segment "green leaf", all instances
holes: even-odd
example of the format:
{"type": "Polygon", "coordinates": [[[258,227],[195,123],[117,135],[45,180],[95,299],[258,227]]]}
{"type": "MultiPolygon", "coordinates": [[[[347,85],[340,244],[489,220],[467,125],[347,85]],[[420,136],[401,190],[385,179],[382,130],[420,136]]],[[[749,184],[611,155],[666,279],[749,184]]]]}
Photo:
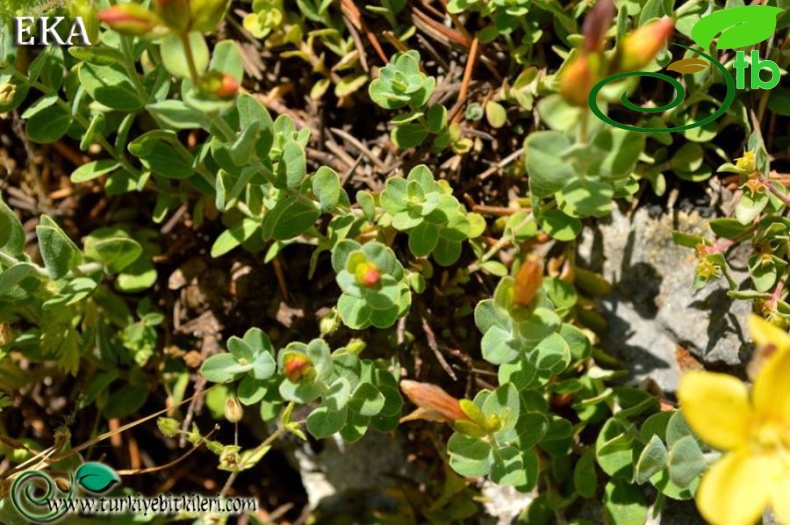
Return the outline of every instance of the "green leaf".
{"type": "Polygon", "coordinates": [[[61,278],[82,262],[82,255],[79,249],[54,221],[46,215],[42,215],[39,224],[36,229],[41,255],[47,270],[51,278],[56,280],[61,278]]]}
{"type": "Polygon", "coordinates": [[[580,220],[574,217],[569,216],[559,210],[553,209],[542,213],[540,219],[540,225],[542,230],[555,239],[561,241],[569,241],[575,239],[581,232],[582,228],[582,224],[580,220]]]}
{"type": "Polygon", "coordinates": [[[591,498],[596,494],[598,482],[595,466],[595,455],[593,451],[589,451],[580,457],[575,467],[573,476],[575,489],[582,497],[591,498]]]}
{"type": "Polygon", "coordinates": [[[12,210],[0,198],[0,249],[6,253],[13,256],[19,256],[24,252],[25,236],[25,232],[21,223],[12,210]]]}
{"type": "Polygon", "coordinates": [[[221,234],[216,240],[212,246],[211,252],[211,256],[216,258],[226,254],[253,236],[259,229],[261,225],[257,221],[245,217],[239,222],[221,234]]]}
{"type": "Polygon", "coordinates": [[[144,134],[138,137],[128,145],[129,152],[138,157],[144,166],[155,175],[160,175],[168,178],[179,179],[187,178],[195,173],[193,166],[194,160],[191,154],[180,142],[174,131],[156,130],[144,134]]]}
{"type": "Polygon", "coordinates": [[[560,190],[568,181],[578,177],[571,164],[562,160],[561,155],[563,151],[572,146],[571,138],[559,131],[541,131],[530,133],[525,142],[525,156],[530,188],[533,194],[538,197],[548,197],[560,190]]]}
{"type": "Polygon", "coordinates": [[[54,104],[34,113],[29,117],[26,123],[25,131],[29,139],[33,142],[41,144],[48,144],[56,141],[65,135],[72,123],[72,117],[69,109],[59,104],[54,104]]]}
{"type": "Polygon", "coordinates": [[[439,228],[432,224],[423,221],[409,232],[409,248],[413,255],[417,257],[423,257],[429,255],[436,247],[439,241],[439,228]]]}
{"type": "Polygon", "coordinates": [[[274,135],[272,118],[264,106],[258,99],[247,93],[237,96],[236,106],[239,114],[239,124],[241,129],[248,127],[254,122],[259,122],[260,128],[256,145],[256,151],[259,158],[264,159],[268,158],[273,142],[274,135]]]}
{"type": "Polygon", "coordinates": [[[599,217],[611,212],[611,204],[614,194],[613,188],[609,183],[595,179],[591,177],[581,178],[577,177],[568,182],[562,189],[561,197],[564,209],[569,213],[579,216],[590,216],[599,217]]]}
{"type": "Polygon", "coordinates": [[[610,419],[603,427],[596,440],[596,458],[602,470],[613,477],[630,480],[633,475],[633,451],[632,438],[624,432],[623,426],[616,419],[610,419]]]}
{"type": "Polygon", "coordinates": [[[538,369],[543,369],[550,370],[556,374],[564,370],[570,362],[570,350],[567,344],[561,335],[557,333],[553,333],[541,341],[531,354],[538,369]]]}
{"type": "Polygon", "coordinates": [[[745,225],[736,219],[732,218],[718,218],[710,221],[710,227],[717,236],[728,239],[733,239],[745,233],[750,227],[750,225],[745,225]]]}
{"type": "Polygon", "coordinates": [[[521,350],[519,343],[510,332],[497,326],[493,326],[484,333],[481,343],[482,355],[485,360],[496,365],[500,365],[511,362],[519,357],[521,350]]]}
{"type": "MultiPolygon", "coordinates": [[[[212,71],[219,71],[231,75],[237,82],[241,83],[244,75],[244,64],[242,55],[237,42],[232,39],[227,39],[216,43],[212,53],[209,69],[212,71]]],[[[242,126],[242,130],[246,128],[242,126]]]]}
{"type": "Polygon", "coordinates": [[[427,137],[429,133],[425,126],[419,123],[404,123],[406,124],[401,124],[394,128],[391,133],[391,139],[399,148],[404,149],[414,148],[422,143],[427,137]]]}
{"type": "Polygon", "coordinates": [[[552,415],[548,428],[539,443],[540,447],[548,453],[554,456],[561,456],[569,454],[572,446],[573,427],[570,422],[563,418],[558,416],[552,415]]]}
{"type": "Polygon", "coordinates": [[[295,238],[309,230],[320,216],[320,212],[316,203],[301,196],[289,196],[284,197],[264,216],[263,227],[263,239],[288,240],[295,238]]]}
{"type": "Polygon", "coordinates": [[[342,191],[338,174],[330,168],[325,166],[321,166],[312,178],[312,187],[313,193],[319,198],[320,210],[321,213],[331,213],[338,204],[342,191]]]}
{"type": "Polygon", "coordinates": [[[104,493],[113,485],[120,482],[120,478],[113,469],[101,463],[95,462],[81,464],[74,475],[75,481],[83,488],[93,493],[104,493]]]}
{"type": "Polygon", "coordinates": [[[670,477],[673,483],[682,488],[688,487],[707,467],[707,463],[703,454],[696,440],[693,436],[685,436],[677,441],[670,447],[668,460],[670,477]]]}
{"type": "Polygon", "coordinates": [[[497,102],[491,100],[486,104],[485,109],[486,117],[490,125],[494,128],[501,128],[507,123],[507,114],[505,108],[497,102]]]}
{"type": "Polygon", "coordinates": [[[464,476],[483,476],[489,473],[491,469],[491,446],[486,441],[456,432],[450,438],[447,445],[447,449],[450,455],[450,465],[455,471],[464,476]]]}
{"type": "Polygon", "coordinates": [[[527,471],[524,467],[523,457],[518,449],[512,445],[492,450],[493,462],[491,468],[491,478],[495,483],[505,485],[522,486],[528,483],[527,471]]]}
{"type": "Polygon", "coordinates": [[[126,235],[118,234],[108,229],[103,229],[95,231],[85,239],[85,254],[90,258],[98,261],[105,265],[110,273],[119,273],[130,265],[142,255],[143,249],[141,245],[126,235]]]}
{"type": "Polygon", "coordinates": [[[83,63],[79,70],[79,78],[80,84],[94,100],[114,110],[132,112],[140,109],[144,106],[144,101],[137,89],[135,83],[123,66],[119,63],[103,66],[94,65],[89,63],[83,63]]]}
{"type": "Polygon", "coordinates": [[[208,381],[218,383],[239,379],[243,375],[252,369],[252,364],[243,365],[239,364],[233,355],[229,353],[221,353],[209,357],[201,366],[200,372],[208,381]]]}
{"type": "Polygon", "coordinates": [[[642,451],[635,467],[635,481],[640,485],[648,481],[652,476],[666,468],[668,457],[666,447],[658,436],[653,435],[650,440],[642,451]]]}
{"type": "Polygon", "coordinates": [[[70,178],[72,183],[76,184],[89,181],[111,172],[119,168],[120,164],[113,159],[102,159],[104,160],[92,161],[81,166],[72,173],[70,178]]]}
{"type": "Polygon", "coordinates": [[[304,148],[296,141],[292,139],[288,139],[283,149],[282,155],[282,159],[277,166],[276,175],[276,187],[283,189],[290,188],[298,188],[306,174],[306,158],[304,148]]]}
{"type": "Polygon", "coordinates": [[[183,101],[170,99],[147,105],[145,109],[166,126],[177,130],[188,129],[208,129],[210,126],[210,122],[205,114],[186,105],[183,101]]]}
{"type": "Polygon", "coordinates": [[[325,405],[321,405],[310,413],[307,418],[306,423],[307,430],[317,439],[327,438],[340,431],[345,424],[348,412],[345,408],[339,411],[332,411],[325,405]]]}
{"type": "Polygon", "coordinates": [[[353,393],[350,402],[350,406],[353,411],[364,416],[376,416],[381,412],[385,404],[385,396],[372,384],[363,382],[359,384],[353,393]]]}
{"type": "Polygon", "coordinates": [[[606,485],[604,491],[604,506],[608,522],[612,525],[642,525],[646,522],[648,515],[648,505],[641,489],[627,481],[612,479],[606,485]]]}
{"type": "MultiPolygon", "coordinates": [[[[160,49],[163,62],[167,70],[176,77],[183,78],[187,78],[191,76],[189,64],[184,46],[180,38],[175,33],[170,33],[161,40],[160,49]]],[[[199,75],[205,72],[209,63],[209,50],[204,37],[200,32],[190,32],[188,37],[196,70],[199,75]]]]}

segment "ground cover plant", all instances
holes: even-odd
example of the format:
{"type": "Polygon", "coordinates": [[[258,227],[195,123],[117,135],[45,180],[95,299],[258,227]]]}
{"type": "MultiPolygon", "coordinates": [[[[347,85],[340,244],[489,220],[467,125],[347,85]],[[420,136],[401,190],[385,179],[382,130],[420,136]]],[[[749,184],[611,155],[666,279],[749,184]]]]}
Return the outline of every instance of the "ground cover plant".
{"type": "MultiPolygon", "coordinates": [[[[14,0],[0,6],[0,429],[0,522],[11,524],[52,517],[33,487],[70,497],[81,491],[130,495],[192,492],[257,498],[261,507],[238,518],[208,511],[157,516],[130,511],[113,522],[278,523],[485,523],[479,488],[483,481],[532,496],[514,519],[519,523],[647,523],[676,501],[686,501],[684,522],[755,523],[766,511],[789,523],[787,450],[790,440],[788,262],[788,159],[787,2],[771,0],[700,40],[695,25],[744,2],[641,0],[564,3],[556,0],[373,1],[75,0],[67,3],[14,0]],[[754,343],[739,365],[688,372],[671,391],[628,375],[631,356],[613,356],[606,345],[609,324],[599,305],[617,290],[579,252],[584,229],[650,204],[671,215],[679,197],[706,195],[713,187],[728,192],[728,203],[716,205],[704,236],[678,226],[672,241],[690,250],[677,264],[694,274],[693,290],[724,284],[727,296],[751,306],[745,337],[754,343]],[[353,445],[374,432],[404,441],[415,478],[388,487],[391,505],[339,513],[311,505],[289,454],[336,438],[353,445]],[[19,45],[18,31],[44,37],[34,20],[57,16],[80,21],[89,45],[19,45]],[[735,87],[740,47],[778,65],[777,87],[735,87]],[[687,96],[670,108],[673,87],[649,75],[673,70],[687,96]]],[[[110,517],[66,516],[67,523],[104,522],[110,517]]],[[[56,28],[66,40],[72,25],[56,28]]]]}

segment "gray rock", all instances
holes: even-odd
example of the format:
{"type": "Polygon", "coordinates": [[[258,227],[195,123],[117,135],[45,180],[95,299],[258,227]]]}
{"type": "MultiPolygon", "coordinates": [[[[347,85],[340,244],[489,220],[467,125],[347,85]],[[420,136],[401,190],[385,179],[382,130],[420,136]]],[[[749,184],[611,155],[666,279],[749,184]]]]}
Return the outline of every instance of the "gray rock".
{"type": "MultiPolygon", "coordinates": [[[[610,332],[602,346],[627,363],[635,379],[652,378],[666,391],[675,391],[680,372],[677,356],[687,350],[703,363],[720,367],[738,367],[747,360],[751,349],[745,333],[745,319],[751,308],[750,302],[730,299],[726,294],[727,285],[723,278],[698,291],[693,290],[695,267],[692,250],[676,245],[672,238],[673,229],[696,235],[711,236],[707,220],[695,213],[680,212],[652,219],[646,209],[641,208],[628,217],[615,208],[612,215],[583,232],[579,252],[584,265],[603,274],[614,286],[614,292],[599,304],[610,325],[610,332]]],[[[732,275],[738,284],[749,278],[736,262],[732,275]]]]}
{"type": "Polygon", "coordinates": [[[409,477],[412,481],[417,474],[407,461],[402,442],[403,437],[397,432],[387,435],[371,431],[355,444],[346,443],[337,435],[321,441],[320,453],[313,453],[305,446],[294,449],[294,453],[311,508],[317,509],[329,516],[361,517],[375,510],[394,511],[399,503],[385,493],[386,488],[396,486],[409,477]]]}

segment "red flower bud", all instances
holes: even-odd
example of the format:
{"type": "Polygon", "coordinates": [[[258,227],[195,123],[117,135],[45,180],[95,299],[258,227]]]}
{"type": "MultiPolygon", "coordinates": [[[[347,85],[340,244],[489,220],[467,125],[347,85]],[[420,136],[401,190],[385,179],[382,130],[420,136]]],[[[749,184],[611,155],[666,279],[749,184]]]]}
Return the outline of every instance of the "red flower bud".
{"type": "Polygon", "coordinates": [[[311,376],[314,369],[311,360],[304,354],[294,352],[289,354],[284,358],[283,371],[284,375],[292,382],[299,382],[304,378],[311,376]]]}
{"type": "Polygon", "coordinates": [[[364,262],[357,265],[355,269],[355,274],[357,279],[360,284],[366,287],[371,287],[376,285],[380,280],[381,275],[380,271],[374,263],[370,262],[364,262]]]}
{"type": "Polygon", "coordinates": [[[240,86],[237,80],[231,75],[216,71],[211,71],[202,77],[199,82],[200,90],[210,95],[225,99],[229,99],[233,97],[238,93],[240,86]]]}
{"type": "Polygon", "coordinates": [[[154,13],[138,4],[130,3],[126,3],[114,6],[98,13],[98,19],[114,30],[120,33],[135,36],[142,36],[151,32],[161,23],[161,19],[154,13]]]}

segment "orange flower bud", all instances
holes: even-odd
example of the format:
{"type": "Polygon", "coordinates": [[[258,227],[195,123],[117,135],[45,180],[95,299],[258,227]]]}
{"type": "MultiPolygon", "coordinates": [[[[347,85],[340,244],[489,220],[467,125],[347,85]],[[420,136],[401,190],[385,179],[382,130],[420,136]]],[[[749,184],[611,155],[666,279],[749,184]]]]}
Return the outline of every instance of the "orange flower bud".
{"type": "Polygon", "coordinates": [[[216,71],[211,71],[202,77],[199,82],[201,91],[210,95],[225,99],[233,98],[238,92],[240,87],[238,81],[231,75],[216,71]]]}
{"type": "Polygon", "coordinates": [[[154,5],[154,9],[168,27],[173,30],[181,33],[186,32],[189,28],[190,23],[189,10],[189,0],[155,0],[154,5]]]}
{"type": "Polygon", "coordinates": [[[461,408],[459,400],[449,395],[441,388],[435,385],[408,380],[401,380],[400,385],[401,389],[408,399],[418,407],[414,412],[401,418],[401,422],[421,419],[442,422],[453,422],[459,420],[468,420],[469,418],[461,408]]]}
{"type": "Polygon", "coordinates": [[[125,3],[119,5],[113,6],[98,13],[98,19],[114,30],[120,33],[135,36],[140,36],[145,35],[153,31],[162,21],[156,14],[140,5],[132,3],[125,3]]]}
{"type": "Polygon", "coordinates": [[[283,371],[284,375],[292,382],[299,382],[303,379],[313,378],[315,372],[311,360],[305,355],[301,353],[293,352],[284,357],[283,371]]]}
{"type": "Polygon", "coordinates": [[[623,72],[639,70],[648,64],[666,44],[674,29],[674,21],[668,17],[651,23],[637,29],[625,38],[618,52],[617,70],[623,72]]]}
{"type": "Polygon", "coordinates": [[[357,265],[355,269],[355,276],[360,284],[366,287],[371,287],[376,285],[380,280],[381,275],[380,271],[374,263],[366,261],[357,265]]]}
{"type": "Polygon", "coordinates": [[[528,306],[534,299],[543,283],[543,264],[540,258],[536,255],[530,254],[520,268],[515,277],[514,288],[513,303],[523,306],[528,306]]]}
{"type": "Polygon", "coordinates": [[[584,107],[588,105],[588,99],[590,91],[599,80],[598,76],[591,64],[590,57],[595,55],[582,55],[566,67],[561,76],[560,81],[560,93],[567,102],[575,106],[584,107]]]}

